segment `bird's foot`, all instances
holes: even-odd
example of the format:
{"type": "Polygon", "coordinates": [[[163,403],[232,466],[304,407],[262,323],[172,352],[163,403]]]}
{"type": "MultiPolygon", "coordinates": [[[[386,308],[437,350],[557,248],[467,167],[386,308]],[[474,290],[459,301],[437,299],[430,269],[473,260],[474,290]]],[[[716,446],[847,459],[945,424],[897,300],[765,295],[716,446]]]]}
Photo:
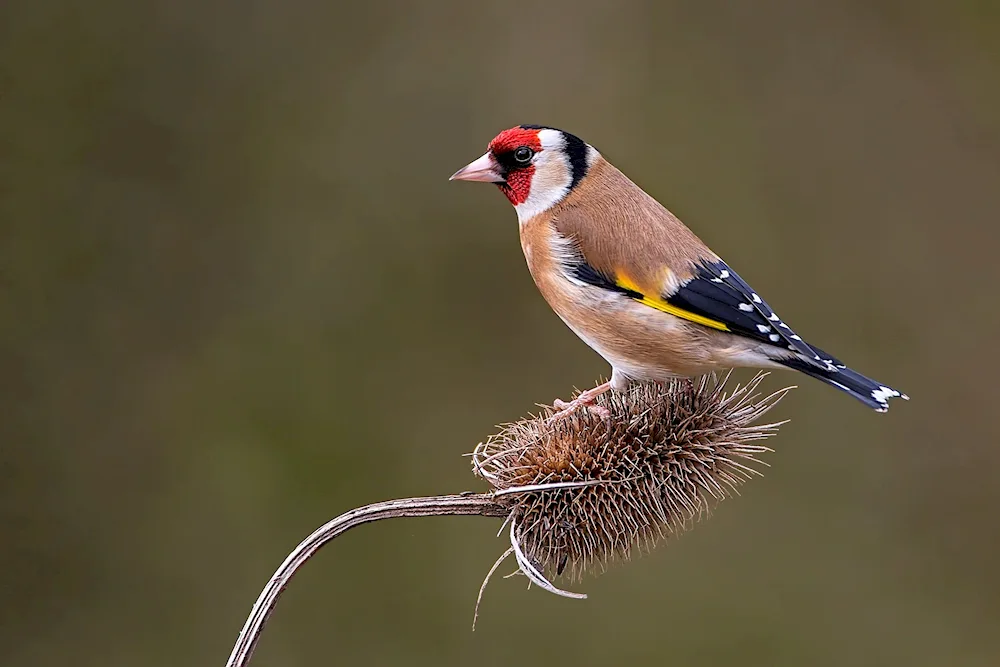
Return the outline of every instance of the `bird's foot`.
{"type": "Polygon", "coordinates": [[[557,411],[552,415],[550,419],[555,420],[568,416],[581,409],[589,410],[603,419],[610,419],[610,411],[606,408],[595,404],[597,397],[611,389],[611,383],[607,382],[580,393],[576,398],[571,401],[567,402],[557,399],[553,402],[553,406],[557,411]]]}

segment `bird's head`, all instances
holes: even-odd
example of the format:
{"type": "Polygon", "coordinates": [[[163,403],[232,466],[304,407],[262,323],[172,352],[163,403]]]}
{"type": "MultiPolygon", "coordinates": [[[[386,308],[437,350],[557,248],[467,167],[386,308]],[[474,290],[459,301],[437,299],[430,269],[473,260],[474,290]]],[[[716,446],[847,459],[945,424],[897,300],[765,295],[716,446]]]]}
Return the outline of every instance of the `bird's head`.
{"type": "Polygon", "coordinates": [[[547,210],[566,197],[585,175],[599,154],[596,150],[577,137],[561,130],[537,125],[521,125],[501,132],[491,141],[486,153],[451,176],[451,180],[463,180],[495,183],[515,207],[519,220],[523,222],[547,210]]]}

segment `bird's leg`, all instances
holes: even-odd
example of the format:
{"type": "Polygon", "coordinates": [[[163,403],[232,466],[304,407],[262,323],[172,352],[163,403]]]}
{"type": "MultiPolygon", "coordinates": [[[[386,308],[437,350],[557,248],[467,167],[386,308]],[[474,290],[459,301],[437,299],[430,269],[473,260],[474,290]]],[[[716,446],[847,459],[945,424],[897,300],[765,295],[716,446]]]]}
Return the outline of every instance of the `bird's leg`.
{"type": "Polygon", "coordinates": [[[597,397],[611,389],[611,380],[595,387],[580,393],[576,398],[569,402],[565,402],[558,399],[554,400],[553,407],[559,411],[552,415],[551,419],[559,419],[567,416],[580,409],[586,409],[594,412],[604,419],[610,418],[610,412],[605,408],[594,404],[597,397]]]}

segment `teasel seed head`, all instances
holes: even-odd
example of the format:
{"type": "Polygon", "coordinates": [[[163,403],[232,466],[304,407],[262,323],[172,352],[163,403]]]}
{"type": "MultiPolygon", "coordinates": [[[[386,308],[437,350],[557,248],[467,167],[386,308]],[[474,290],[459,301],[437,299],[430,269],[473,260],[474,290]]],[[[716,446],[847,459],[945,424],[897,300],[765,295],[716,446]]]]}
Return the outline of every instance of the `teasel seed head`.
{"type": "Polygon", "coordinates": [[[556,588],[549,580],[562,575],[576,581],[586,572],[601,572],[615,559],[628,559],[637,549],[650,548],[658,541],[686,530],[725,497],[738,493],[738,486],[759,473],[759,456],[771,450],[761,443],[786,422],[755,423],[793,387],[763,397],[755,391],[767,373],[759,373],[747,384],[725,391],[729,376],[710,375],[695,379],[676,379],[663,384],[638,384],[623,392],[607,392],[596,401],[611,414],[605,419],[596,411],[581,410],[564,418],[552,419],[554,409],[546,407],[535,417],[508,424],[472,452],[474,472],[492,485],[495,498],[510,509],[503,532],[509,532],[511,546],[490,573],[512,552],[521,572],[536,584],[553,593],[574,597],[586,597],[556,588]]]}

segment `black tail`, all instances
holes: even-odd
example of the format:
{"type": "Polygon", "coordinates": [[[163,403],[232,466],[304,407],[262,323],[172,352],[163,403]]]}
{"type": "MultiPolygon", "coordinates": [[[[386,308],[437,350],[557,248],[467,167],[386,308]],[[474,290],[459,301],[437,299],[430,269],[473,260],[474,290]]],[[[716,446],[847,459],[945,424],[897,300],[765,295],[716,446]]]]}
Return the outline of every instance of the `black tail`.
{"type": "Polygon", "coordinates": [[[888,408],[888,399],[898,397],[909,400],[908,396],[894,389],[860,374],[845,366],[817,348],[812,348],[825,360],[830,358],[832,368],[826,369],[820,368],[801,358],[779,359],[775,361],[789,368],[803,373],[842,390],[863,403],[879,412],[886,412],[888,408]]]}

